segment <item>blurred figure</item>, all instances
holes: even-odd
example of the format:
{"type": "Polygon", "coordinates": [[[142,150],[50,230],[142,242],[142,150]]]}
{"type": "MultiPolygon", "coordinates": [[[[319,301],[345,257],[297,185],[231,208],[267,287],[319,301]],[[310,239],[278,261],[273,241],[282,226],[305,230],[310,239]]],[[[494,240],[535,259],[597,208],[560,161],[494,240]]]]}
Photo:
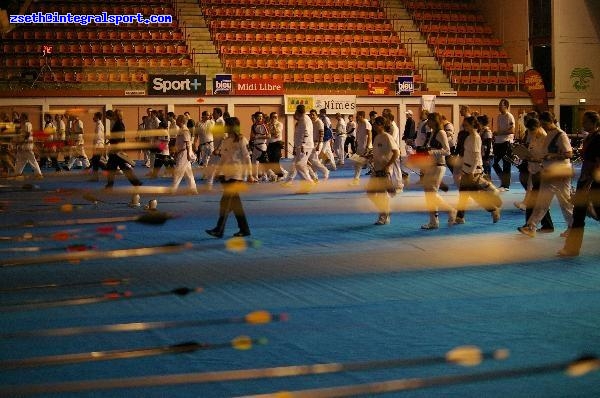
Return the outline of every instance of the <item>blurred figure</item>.
{"type": "Polygon", "coordinates": [[[488,181],[483,178],[482,144],[482,140],[478,132],[479,125],[476,118],[472,116],[464,117],[463,124],[465,135],[460,151],[461,162],[456,163],[459,165],[461,176],[459,180],[459,197],[457,207],[458,211],[454,224],[463,224],[465,221],[465,212],[469,198],[473,198],[478,204],[492,214],[492,219],[494,223],[498,222],[500,218],[500,208],[502,203],[495,187],[488,181]]]}
{"type": "Polygon", "coordinates": [[[142,182],[137,178],[132,169],[132,163],[125,154],[118,147],[119,144],[124,143],[126,139],[125,136],[126,129],[123,120],[122,111],[118,109],[114,111],[110,110],[106,112],[106,117],[111,121],[109,140],[108,139],[110,146],[114,145],[117,147],[109,147],[107,165],[106,163],[107,177],[107,183],[105,187],[106,189],[110,189],[114,186],[114,181],[117,169],[119,169],[125,174],[132,186],[141,186],[142,182]]]}
{"type": "Polygon", "coordinates": [[[378,210],[379,215],[375,225],[384,225],[390,223],[390,195],[394,196],[396,192],[396,188],[392,182],[391,176],[392,168],[400,156],[400,152],[398,144],[391,134],[391,125],[389,119],[380,116],[375,118],[373,125],[373,129],[376,133],[373,142],[373,172],[368,183],[366,188],[368,196],[378,210]]]}
{"type": "Polygon", "coordinates": [[[248,182],[253,182],[250,154],[248,149],[249,143],[241,132],[239,119],[235,117],[231,117],[225,120],[225,131],[226,135],[221,144],[221,157],[219,165],[220,179],[223,186],[223,194],[220,201],[219,212],[219,216],[216,227],[206,231],[206,233],[217,238],[221,238],[223,236],[227,219],[230,212],[234,213],[238,225],[239,231],[232,236],[237,237],[250,236],[250,229],[245,214],[239,194],[242,184],[246,178],[248,182]]]}
{"type": "Polygon", "coordinates": [[[574,205],[573,220],[564,247],[557,254],[560,256],[575,256],[579,255],[583,240],[585,221],[587,215],[593,216],[597,221],[600,214],[600,115],[596,112],[592,111],[588,111],[583,114],[582,127],[588,134],[585,139],[583,145],[583,162],[581,170],[573,200],[574,205]]]}
{"type": "Polygon", "coordinates": [[[282,152],[284,144],[283,139],[283,123],[279,122],[277,112],[271,112],[269,116],[269,121],[267,125],[269,132],[269,139],[267,149],[269,164],[270,162],[269,169],[275,173],[277,179],[281,179],[286,177],[288,173],[281,167],[280,162],[282,156],[282,152]]]}
{"type": "Polygon", "coordinates": [[[425,199],[427,208],[429,212],[429,222],[421,226],[422,229],[429,230],[439,228],[439,219],[438,214],[440,207],[444,210],[448,211],[448,224],[452,226],[455,222],[457,211],[444,200],[438,193],[439,188],[446,170],[446,163],[445,158],[450,152],[448,138],[443,126],[440,114],[435,112],[428,115],[428,125],[430,132],[424,143],[422,151],[428,154],[431,158],[431,164],[423,169],[423,186],[425,193],[425,199]]]}
{"type": "Polygon", "coordinates": [[[104,126],[102,122],[102,116],[103,116],[101,112],[96,112],[93,117],[93,120],[95,124],[94,130],[93,145],[93,155],[91,160],[92,172],[89,181],[95,182],[99,181],[99,173],[101,157],[105,154],[105,130],[104,126]]]}
{"type": "Polygon", "coordinates": [[[193,151],[192,144],[191,134],[189,130],[186,117],[183,114],[176,117],[176,123],[178,130],[175,140],[174,154],[175,164],[173,175],[172,191],[176,192],[182,179],[185,177],[188,183],[190,194],[198,194],[191,164],[197,159],[193,151]]]}
{"type": "Polygon", "coordinates": [[[20,127],[21,136],[18,140],[17,145],[15,172],[17,177],[22,177],[22,174],[26,165],[30,164],[33,169],[35,177],[41,179],[43,176],[35,155],[34,150],[33,127],[28,117],[28,113],[21,113],[19,121],[20,119],[21,129],[20,127]]]}
{"type": "MultiPolygon", "coordinates": [[[[536,226],[549,211],[552,198],[556,196],[568,229],[572,223],[573,207],[571,200],[571,186],[572,168],[570,160],[573,153],[569,139],[566,133],[557,127],[553,113],[543,111],[540,115],[540,122],[547,134],[546,141],[546,152],[543,157],[540,187],[536,202],[532,213],[527,221],[526,226],[519,230],[530,236],[535,236],[536,232],[536,226]]],[[[554,232],[554,228],[540,228],[537,232],[554,232]]],[[[561,235],[566,237],[566,231],[561,235]]]]}
{"type": "Polygon", "coordinates": [[[510,188],[512,163],[508,158],[513,155],[511,149],[514,136],[515,124],[515,120],[513,116],[509,111],[509,102],[505,99],[501,99],[499,103],[499,112],[496,125],[497,130],[493,132],[494,138],[494,159],[493,168],[500,179],[500,191],[508,191],[510,188]]]}

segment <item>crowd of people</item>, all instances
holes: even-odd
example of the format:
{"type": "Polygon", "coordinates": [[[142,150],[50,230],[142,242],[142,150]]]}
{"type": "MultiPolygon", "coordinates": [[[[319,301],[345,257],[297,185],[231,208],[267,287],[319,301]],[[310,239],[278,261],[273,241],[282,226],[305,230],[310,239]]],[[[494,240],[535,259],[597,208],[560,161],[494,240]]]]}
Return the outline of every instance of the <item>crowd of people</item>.
{"type": "MultiPolygon", "coordinates": [[[[427,230],[440,228],[439,211],[447,212],[449,226],[465,223],[469,197],[489,212],[494,223],[500,219],[501,193],[510,190],[512,167],[518,167],[520,181],[526,192],[524,199],[514,204],[525,213],[525,223],[517,230],[528,236],[555,231],[549,210],[552,199],[556,197],[568,228],[560,234],[567,240],[559,256],[579,255],[586,215],[597,214],[600,166],[599,139],[600,120],[597,112],[585,112],[582,128],[587,132],[582,151],[583,166],[574,196],[571,184],[573,169],[570,160],[577,148],[573,148],[567,134],[561,130],[551,112],[530,112],[517,119],[510,113],[508,100],[502,99],[499,103],[494,132],[490,128],[490,116],[472,113],[468,106],[460,106],[461,124],[458,129],[441,113],[422,110],[418,121],[408,110],[402,134],[391,111],[386,108],[382,113],[358,111],[355,115],[334,114],[334,124],[324,109],[308,109],[299,104],[294,115],[294,130],[291,136],[293,159],[288,170],[280,161],[285,147],[284,128],[277,113],[254,112],[248,139],[240,130],[240,120],[215,107],[211,112],[203,111],[196,123],[189,114],[165,113],[148,108],[138,127],[138,143],[144,155],[144,166],[150,169],[147,178],[157,178],[161,171],[173,180],[171,189],[176,193],[182,180],[186,179],[189,193],[198,194],[194,169],[200,169],[199,176],[211,190],[216,178],[222,182],[224,189],[217,226],[206,232],[215,237],[222,237],[228,212],[234,212],[240,229],[236,236],[248,236],[250,232],[239,195],[239,184],[243,182],[281,182],[290,187],[299,173],[301,181],[299,193],[309,193],[319,180],[325,180],[348,160],[352,161],[353,175],[349,185],[359,185],[361,175],[370,175],[366,190],[378,213],[376,225],[390,224],[390,198],[402,191],[411,173],[417,175],[422,186],[429,218],[421,228],[427,230]],[[458,203],[451,204],[438,192],[449,190],[443,179],[448,168],[459,194],[458,203]],[[492,183],[492,170],[497,174],[498,188],[492,183]]],[[[93,114],[92,159],[86,155],[83,122],[76,115],[45,115],[43,133],[35,134],[27,114],[2,115],[1,167],[4,177],[22,178],[27,163],[31,166],[35,178],[43,178],[42,169],[49,167],[60,173],[78,165],[89,170],[90,181],[100,181],[100,169],[105,169],[107,190],[112,187],[117,173],[124,174],[133,186],[143,185],[132,169],[136,163],[128,158],[121,146],[125,141],[125,127],[121,110],[93,114]],[[102,123],[109,120],[109,129],[102,123]]]]}

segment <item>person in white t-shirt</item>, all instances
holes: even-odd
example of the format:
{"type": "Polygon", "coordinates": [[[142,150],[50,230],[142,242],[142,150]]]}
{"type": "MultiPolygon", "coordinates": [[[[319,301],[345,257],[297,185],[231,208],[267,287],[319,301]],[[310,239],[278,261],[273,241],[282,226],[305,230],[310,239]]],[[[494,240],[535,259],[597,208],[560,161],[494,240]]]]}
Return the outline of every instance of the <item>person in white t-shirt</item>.
{"type": "Polygon", "coordinates": [[[509,107],[509,101],[503,98],[499,103],[499,114],[497,117],[496,129],[493,133],[494,137],[494,145],[493,149],[494,155],[494,159],[493,168],[500,179],[499,191],[508,191],[510,188],[512,163],[508,158],[512,153],[512,145],[514,138],[515,124],[515,120],[512,114],[508,111],[509,107]],[[502,166],[499,165],[502,161],[502,166]]]}
{"type": "Polygon", "coordinates": [[[22,139],[21,137],[17,144],[17,148],[15,166],[15,172],[18,177],[22,177],[22,174],[26,165],[30,164],[34,171],[35,178],[43,178],[43,176],[35,155],[34,150],[33,127],[31,122],[29,121],[27,113],[22,113],[20,117],[22,139]]]}
{"type": "MultiPolygon", "coordinates": [[[[396,142],[399,148],[400,152],[400,156],[397,158],[392,167],[391,175],[391,179],[394,186],[397,190],[403,190],[404,187],[405,173],[402,169],[401,158],[406,156],[405,142],[401,140],[400,134],[400,130],[394,119],[394,116],[391,112],[391,110],[387,108],[383,110],[382,115],[385,118],[389,121],[392,139],[396,142]]],[[[405,175],[408,177],[408,174],[405,175]]]]}
{"type": "MultiPolygon", "coordinates": [[[[358,111],[356,115],[356,121],[357,125],[356,132],[356,144],[357,152],[356,154],[362,157],[367,157],[369,156],[368,152],[372,146],[372,127],[370,123],[366,118],[366,115],[364,111],[358,111]]],[[[356,161],[354,167],[354,173],[352,185],[358,185],[360,177],[361,170],[364,164],[364,163],[356,161]]]]}
{"type": "Polygon", "coordinates": [[[334,132],[334,153],[337,158],[336,164],[343,166],[345,162],[345,153],[344,148],[347,138],[347,124],[343,117],[340,113],[336,113],[335,118],[337,123],[334,132]]]}
{"type": "Polygon", "coordinates": [[[373,143],[372,161],[373,163],[373,171],[366,188],[368,196],[378,210],[379,215],[375,225],[384,225],[390,223],[390,195],[393,196],[396,192],[396,188],[392,183],[390,174],[393,166],[399,157],[400,151],[397,142],[391,135],[391,125],[389,120],[382,116],[374,118],[372,127],[376,133],[373,143]]]}
{"type": "Polygon", "coordinates": [[[308,161],[310,166],[315,172],[320,171],[323,175],[323,177],[326,181],[329,177],[329,171],[323,164],[320,160],[320,154],[323,149],[324,145],[324,123],[319,117],[316,110],[312,109],[310,112],[309,116],[313,124],[313,136],[314,146],[309,156],[309,160],[308,161]]]}
{"type": "Polygon", "coordinates": [[[197,151],[198,163],[201,167],[207,167],[214,150],[214,138],[211,130],[215,123],[212,119],[210,119],[208,111],[202,111],[201,115],[201,119],[196,125],[196,135],[194,145],[194,149],[197,151]]]}
{"type": "Polygon", "coordinates": [[[249,145],[248,141],[241,132],[239,119],[235,117],[230,117],[225,120],[224,138],[219,145],[221,154],[219,158],[220,162],[219,167],[220,180],[223,186],[223,193],[219,207],[219,216],[216,227],[205,231],[208,234],[217,238],[223,238],[226,223],[229,213],[233,212],[238,225],[239,231],[233,234],[234,237],[242,237],[249,236],[251,233],[239,194],[241,185],[247,180],[249,182],[254,182],[251,172],[252,168],[250,154],[248,149],[249,145]]]}
{"type": "Polygon", "coordinates": [[[176,192],[182,179],[185,177],[188,183],[190,193],[197,194],[197,190],[193,171],[191,165],[196,159],[194,152],[193,153],[191,134],[187,125],[187,119],[183,114],[176,117],[176,124],[178,128],[178,132],[176,136],[174,152],[175,166],[173,173],[173,178],[172,191],[176,192]]]}
{"type": "Polygon", "coordinates": [[[93,117],[93,120],[95,124],[94,130],[93,145],[93,155],[91,160],[92,172],[91,176],[89,180],[95,182],[99,181],[99,176],[100,160],[103,155],[105,155],[105,130],[104,125],[102,122],[102,118],[103,116],[101,112],[96,112],[93,117]]]}
{"type": "Polygon", "coordinates": [[[300,104],[296,108],[294,115],[296,121],[293,138],[293,153],[294,155],[292,169],[289,174],[287,184],[291,184],[297,172],[304,179],[306,184],[310,187],[314,184],[308,164],[309,156],[313,150],[314,146],[313,131],[313,125],[312,121],[308,115],[306,115],[306,110],[304,105],[300,104]]]}

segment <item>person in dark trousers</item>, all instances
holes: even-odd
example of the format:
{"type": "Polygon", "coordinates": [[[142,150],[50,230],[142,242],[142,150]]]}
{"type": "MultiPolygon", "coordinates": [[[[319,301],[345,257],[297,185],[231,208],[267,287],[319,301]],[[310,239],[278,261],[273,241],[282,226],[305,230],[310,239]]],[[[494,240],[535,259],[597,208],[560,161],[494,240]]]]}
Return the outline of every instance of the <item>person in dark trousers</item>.
{"type": "MultiPolygon", "coordinates": [[[[141,186],[142,183],[133,172],[132,166],[122,151],[121,153],[118,148],[109,148],[106,169],[108,173],[107,178],[107,183],[105,188],[110,189],[114,186],[114,180],[117,168],[123,171],[123,172],[133,186],[141,186]]],[[[122,112],[120,110],[110,111],[105,112],[107,117],[111,122],[109,140],[109,145],[117,145],[125,142],[125,127],[123,120],[122,112]]]]}
{"type": "Polygon", "coordinates": [[[590,215],[597,220],[600,212],[600,116],[597,112],[591,111],[584,112],[582,123],[582,127],[588,134],[583,143],[583,153],[582,157],[583,161],[580,176],[578,180],[575,194],[573,198],[574,208],[572,225],[567,235],[564,247],[556,253],[560,256],[565,257],[578,256],[582,245],[583,239],[586,216],[590,215]]]}
{"type": "Polygon", "coordinates": [[[511,175],[511,163],[509,158],[512,154],[511,148],[514,137],[515,121],[513,116],[509,111],[509,102],[505,99],[501,99],[499,103],[499,114],[497,117],[496,129],[493,134],[494,138],[494,147],[493,145],[494,159],[493,168],[500,179],[500,191],[507,191],[510,189],[511,175]]]}
{"type": "Polygon", "coordinates": [[[234,213],[239,228],[238,232],[234,233],[233,237],[244,237],[250,235],[250,231],[239,194],[246,176],[249,182],[255,182],[251,172],[252,167],[249,150],[248,151],[249,141],[241,134],[239,118],[233,117],[225,119],[225,137],[221,144],[221,157],[217,172],[220,176],[220,180],[223,186],[223,194],[220,201],[219,212],[219,216],[216,227],[212,229],[206,230],[206,233],[217,238],[222,238],[223,236],[227,219],[230,212],[234,213]]]}

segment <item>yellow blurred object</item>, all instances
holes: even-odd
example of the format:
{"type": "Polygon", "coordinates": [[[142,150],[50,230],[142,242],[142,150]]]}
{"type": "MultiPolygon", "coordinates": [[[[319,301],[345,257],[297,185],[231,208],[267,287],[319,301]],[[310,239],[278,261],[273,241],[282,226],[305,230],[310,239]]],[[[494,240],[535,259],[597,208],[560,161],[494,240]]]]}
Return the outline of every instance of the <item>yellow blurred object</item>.
{"type": "Polygon", "coordinates": [[[446,361],[454,363],[464,366],[476,366],[481,363],[483,358],[481,350],[475,346],[460,346],[462,347],[457,347],[450,351],[446,355],[446,361]]]}
{"type": "Polygon", "coordinates": [[[232,340],[232,344],[233,348],[240,350],[248,350],[252,348],[252,340],[250,337],[246,336],[238,336],[232,340]]]}
{"type": "Polygon", "coordinates": [[[73,211],[74,209],[73,205],[69,203],[67,203],[60,206],[60,211],[63,212],[68,213],[73,211]]]}
{"type": "Polygon", "coordinates": [[[245,251],[246,250],[248,246],[246,240],[242,237],[234,237],[230,239],[229,239],[225,242],[225,246],[227,250],[237,252],[245,251]]]}
{"type": "Polygon", "coordinates": [[[272,317],[270,313],[267,311],[261,310],[259,311],[255,311],[250,313],[245,316],[245,319],[247,323],[256,324],[264,324],[268,323],[272,321],[272,317]]]}

